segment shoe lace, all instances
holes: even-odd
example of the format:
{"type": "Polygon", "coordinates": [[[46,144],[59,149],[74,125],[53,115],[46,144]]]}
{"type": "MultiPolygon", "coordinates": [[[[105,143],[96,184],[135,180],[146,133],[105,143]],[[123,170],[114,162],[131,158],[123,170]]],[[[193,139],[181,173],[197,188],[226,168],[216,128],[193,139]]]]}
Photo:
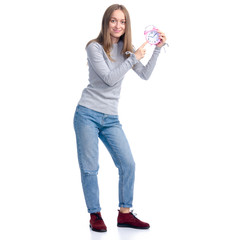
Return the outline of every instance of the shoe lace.
{"type": "Polygon", "coordinates": [[[96,216],[96,220],[103,220],[99,213],[94,213],[92,214],[96,216]]]}
{"type": "Polygon", "coordinates": [[[134,218],[138,219],[137,218],[137,216],[136,218],[137,214],[138,213],[134,213],[134,210],[131,210],[130,214],[134,216],[134,218]]]}

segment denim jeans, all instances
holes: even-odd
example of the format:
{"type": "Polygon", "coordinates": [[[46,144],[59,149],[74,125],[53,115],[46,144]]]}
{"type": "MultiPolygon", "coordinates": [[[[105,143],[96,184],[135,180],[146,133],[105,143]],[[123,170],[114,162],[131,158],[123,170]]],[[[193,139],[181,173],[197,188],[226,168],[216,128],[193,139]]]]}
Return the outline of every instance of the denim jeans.
{"type": "Polygon", "coordinates": [[[85,199],[89,214],[90,213],[99,212],[101,209],[99,201],[99,190],[97,177],[99,168],[98,147],[98,139],[100,138],[108,150],[118,170],[119,176],[119,207],[124,207],[128,208],[132,207],[135,172],[135,164],[129,145],[118,118],[118,115],[109,115],[92,110],[82,106],[78,105],[75,112],[74,119],[74,127],[76,135],[78,156],[78,160],[81,172],[81,180],[85,199]]]}

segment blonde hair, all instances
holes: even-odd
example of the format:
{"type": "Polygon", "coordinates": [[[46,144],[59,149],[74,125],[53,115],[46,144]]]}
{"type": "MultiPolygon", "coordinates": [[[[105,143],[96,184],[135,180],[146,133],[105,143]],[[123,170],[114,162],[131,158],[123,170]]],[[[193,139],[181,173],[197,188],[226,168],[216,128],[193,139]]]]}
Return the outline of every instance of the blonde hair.
{"type": "MultiPolygon", "coordinates": [[[[116,10],[120,10],[124,13],[125,17],[126,24],[125,25],[125,32],[120,38],[123,42],[123,46],[122,53],[124,53],[128,51],[132,52],[133,50],[132,40],[131,27],[130,17],[128,11],[123,5],[115,4],[108,7],[105,12],[102,19],[102,27],[100,32],[97,38],[92,40],[87,43],[87,47],[91,42],[96,42],[102,45],[109,59],[113,61],[113,60],[110,55],[110,52],[112,48],[112,43],[109,30],[109,24],[111,17],[112,13],[116,10]]],[[[127,58],[130,55],[126,55],[127,58]]]]}

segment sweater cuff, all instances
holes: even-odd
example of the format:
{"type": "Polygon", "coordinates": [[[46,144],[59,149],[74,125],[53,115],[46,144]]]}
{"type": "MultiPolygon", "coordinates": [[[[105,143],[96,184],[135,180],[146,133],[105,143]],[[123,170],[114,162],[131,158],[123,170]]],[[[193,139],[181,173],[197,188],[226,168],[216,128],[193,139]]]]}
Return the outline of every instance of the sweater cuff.
{"type": "Polygon", "coordinates": [[[138,64],[138,60],[136,58],[135,54],[129,51],[125,52],[126,55],[129,54],[131,55],[129,56],[128,59],[130,62],[132,66],[136,64],[137,62],[138,64]]]}
{"type": "Polygon", "coordinates": [[[165,51],[165,46],[168,46],[169,47],[168,43],[164,43],[164,45],[160,47],[159,48],[156,44],[155,51],[156,51],[160,52],[162,47],[163,47],[165,51]]]}

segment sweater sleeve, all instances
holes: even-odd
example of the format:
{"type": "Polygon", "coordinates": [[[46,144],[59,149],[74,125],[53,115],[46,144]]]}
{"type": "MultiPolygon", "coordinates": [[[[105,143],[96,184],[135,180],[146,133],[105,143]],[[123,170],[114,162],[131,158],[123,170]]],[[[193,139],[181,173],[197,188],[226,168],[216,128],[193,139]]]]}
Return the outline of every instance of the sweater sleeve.
{"type": "Polygon", "coordinates": [[[113,86],[124,77],[124,76],[134,65],[138,63],[138,61],[135,56],[134,54],[133,54],[117,67],[111,70],[107,64],[103,54],[103,49],[101,45],[95,42],[94,42],[90,44],[86,48],[88,59],[97,75],[109,86],[113,86]]]}
{"type": "Polygon", "coordinates": [[[156,46],[151,57],[145,67],[140,61],[136,64],[134,65],[133,69],[142,79],[147,80],[149,79],[152,73],[157,61],[157,59],[160,53],[161,49],[161,47],[158,47],[156,46]]]}

